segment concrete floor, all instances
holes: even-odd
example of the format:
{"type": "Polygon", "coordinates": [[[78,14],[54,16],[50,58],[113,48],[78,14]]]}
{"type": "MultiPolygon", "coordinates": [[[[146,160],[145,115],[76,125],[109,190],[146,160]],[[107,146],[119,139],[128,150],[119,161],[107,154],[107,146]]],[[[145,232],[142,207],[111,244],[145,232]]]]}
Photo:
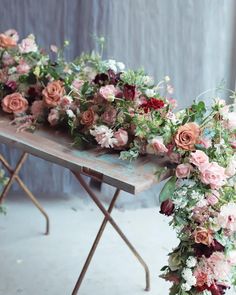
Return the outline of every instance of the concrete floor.
{"type": "MultiPolygon", "coordinates": [[[[7,203],[7,216],[0,216],[0,295],[70,295],[97,231],[102,220],[102,216],[95,206],[90,202],[73,197],[47,198],[41,198],[40,201],[49,214],[51,221],[51,233],[48,237],[43,235],[44,225],[44,220],[31,203],[22,196],[17,197],[9,196],[7,203]]],[[[144,288],[144,273],[142,268],[122,241],[110,226],[108,226],[80,290],[79,295],[145,295],[144,288]]],[[[113,213],[114,218],[131,241],[137,248],[150,267],[152,288],[148,295],[167,295],[169,285],[158,277],[160,268],[166,263],[168,251],[177,244],[174,232],[168,227],[168,219],[158,213],[158,208],[151,208],[123,211],[115,209],[113,213]]],[[[227,293],[233,295],[234,291],[227,293]]]]}

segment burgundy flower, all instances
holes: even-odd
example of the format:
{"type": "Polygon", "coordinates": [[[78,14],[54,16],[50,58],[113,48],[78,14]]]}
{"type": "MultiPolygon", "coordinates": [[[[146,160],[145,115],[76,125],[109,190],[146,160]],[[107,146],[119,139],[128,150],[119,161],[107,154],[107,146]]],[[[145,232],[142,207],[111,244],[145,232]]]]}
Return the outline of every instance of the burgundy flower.
{"type": "Polygon", "coordinates": [[[218,285],[214,283],[215,284],[213,284],[209,287],[209,291],[211,291],[212,295],[221,295],[225,294],[225,290],[228,288],[222,285],[218,285]]]}
{"type": "Polygon", "coordinates": [[[124,97],[128,100],[134,100],[135,97],[136,87],[137,86],[133,85],[125,84],[124,87],[123,91],[124,95],[124,97]]]}
{"type": "Polygon", "coordinates": [[[17,88],[17,83],[14,81],[7,81],[5,85],[13,91],[15,91],[17,88]]]}
{"type": "Polygon", "coordinates": [[[212,255],[212,253],[217,251],[219,252],[223,252],[224,250],[224,246],[217,241],[215,239],[211,245],[212,246],[208,246],[200,243],[198,244],[194,244],[193,249],[194,247],[195,255],[198,257],[200,257],[204,255],[207,259],[208,258],[212,255]]]}
{"type": "Polygon", "coordinates": [[[164,102],[161,100],[154,98],[150,98],[150,100],[143,101],[142,106],[141,104],[141,108],[143,108],[145,113],[147,113],[152,109],[157,110],[164,107],[164,102]]]}
{"type": "Polygon", "coordinates": [[[175,208],[175,206],[171,199],[168,199],[166,200],[161,203],[161,208],[160,213],[165,215],[170,216],[173,212],[175,208]]]}
{"type": "Polygon", "coordinates": [[[150,98],[150,100],[148,102],[149,108],[151,108],[157,110],[164,107],[164,102],[161,100],[154,98],[150,98]]]}
{"type": "Polygon", "coordinates": [[[121,73],[117,73],[117,74],[111,69],[108,70],[109,84],[118,85],[116,84],[120,81],[120,77],[121,73]]]}
{"type": "Polygon", "coordinates": [[[109,79],[108,75],[104,73],[99,73],[101,74],[97,74],[94,79],[93,81],[94,83],[99,85],[102,86],[106,85],[109,79]]]}

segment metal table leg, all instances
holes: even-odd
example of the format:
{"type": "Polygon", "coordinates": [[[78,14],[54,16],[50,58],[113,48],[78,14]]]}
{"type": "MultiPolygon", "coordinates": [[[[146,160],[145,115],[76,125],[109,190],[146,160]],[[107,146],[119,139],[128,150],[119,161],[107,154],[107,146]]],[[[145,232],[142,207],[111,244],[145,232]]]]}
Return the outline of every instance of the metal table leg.
{"type": "Polygon", "coordinates": [[[47,214],[35,197],[20,178],[18,174],[22,166],[26,160],[28,156],[28,154],[27,153],[23,153],[14,170],[7,161],[1,154],[0,157],[0,161],[9,172],[10,173],[10,177],[8,182],[6,186],[4,187],[3,191],[0,196],[0,202],[1,204],[6,197],[15,179],[17,181],[19,185],[24,191],[29,198],[44,216],[46,220],[46,228],[45,235],[49,234],[50,227],[50,223],[49,218],[47,214]]]}
{"type": "Polygon", "coordinates": [[[87,270],[90,263],[97,247],[101,237],[108,222],[109,222],[124,241],[129,248],[144,268],[146,277],[146,284],[145,291],[150,291],[150,274],[148,266],[140,255],[124,234],[110,215],[117,199],[119,195],[120,190],[118,188],[116,191],[111,202],[108,210],[107,211],[96,195],[87,184],[80,174],[72,171],[72,172],[85,190],[105,216],[96,238],[88,256],[81,273],[76,284],[72,293],[72,295],[76,295],[78,292],[87,270]]]}

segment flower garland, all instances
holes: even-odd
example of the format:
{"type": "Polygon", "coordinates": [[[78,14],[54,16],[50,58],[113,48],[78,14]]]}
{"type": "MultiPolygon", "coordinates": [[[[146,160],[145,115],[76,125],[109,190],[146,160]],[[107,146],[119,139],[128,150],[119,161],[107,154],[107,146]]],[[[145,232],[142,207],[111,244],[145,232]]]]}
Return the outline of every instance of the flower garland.
{"type": "Polygon", "coordinates": [[[224,104],[223,100],[216,99],[211,109],[206,109],[204,102],[196,102],[190,107],[176,114],[172,113],[177,103],[171,97],[173,90],[168,76],[156,85],[151,77],[145,74],[143,70],[136,71],[124,70],[124,64],[113,60],[102,60],[98,54],[83,54],[72,62],[65,62],[62,51],[52,44],[50,53],[56,55],[53,60],[36,43],[34,35],[30,35],[19,43],[17,31],[9,30],[0,35],[0,95],[2,111],[13,116],[19,130],[35,128],[39,124],[47,124],[54,128],[61,128],[70,133],[75,143],[80,147],[95,146],[112,150],[119,150],[121,159],[132,160],[143,154],[166,155],[176,174],[168,180],[160,195],[161,213],[172,217],[171,224],[177,232],[181,243],[169,255],[169,264],[163,268],[163,278],[174,283],[170,290],[170,295],[222,295],[232,284],[236,284],[236,159],[236,113],[224,104]]]}

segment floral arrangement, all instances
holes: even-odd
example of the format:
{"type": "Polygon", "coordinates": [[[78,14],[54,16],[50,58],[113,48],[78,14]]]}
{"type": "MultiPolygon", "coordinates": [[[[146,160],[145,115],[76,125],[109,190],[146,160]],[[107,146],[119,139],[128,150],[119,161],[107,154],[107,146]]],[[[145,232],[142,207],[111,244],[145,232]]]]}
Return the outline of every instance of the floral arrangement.
{"type": "Polygon", "coordinates": [[[75,143],[80,146],[98,146],[109,151],[117,150],[123,160],[134,160],[140,155],[150,154],[166,156],[169,163],[167,168],[172,167],[175,174],[166,183],[160,195],[161,213],[172,217],[171,224],[177,232],[181,243],[169,255],[169,265],[164,267],[162,277],[174,283],[170,290],[170,295],[222,295],[232,284],[236,284],[236,158],[236,114],[221,99],[216,99],[210,111],[203,102],[195,102],[188,108],[176,114],[172,113],[177,103],[171,96],[173,92],[169,77],[165,78],[157,84],[142,70],[134,71],[125,69],[124,64],[113,60],[102,60],[100,55],[94,53],[81,55],[72,62],[66,62],[63,56],[63,52],[54,45],[50,46],[52,58],[36,44],[35,38],[32,34],[19,42],[18,33],[12,29],[0,34],[0,95],[2,111],[14,117],[13,122],[19,125],[18,129],[33,129],[40,124],[45,124],[68,131],[75,143]]]}
{"type": "Polygon", "coordinates": [[[236,113],[227,106],[223,100],[216,100],[211,110],[206,110],[204,103],[200,102],[181,112],[175,126],[175,130],[172,140],[172,151],[176,156],[176,163],[175,174],[166,184],[161,194],[161,213],[172,217],[171,224],[177,232],[180,243],[169,255],[169,265],[163,268],[164,273],[162,277],[174,283],[170,291],[171,295],[179,294],[183,295],[187,294],[222,295],[231,285],[236,283],[236,155],[235,151],[236,145],[236,113]]]}

